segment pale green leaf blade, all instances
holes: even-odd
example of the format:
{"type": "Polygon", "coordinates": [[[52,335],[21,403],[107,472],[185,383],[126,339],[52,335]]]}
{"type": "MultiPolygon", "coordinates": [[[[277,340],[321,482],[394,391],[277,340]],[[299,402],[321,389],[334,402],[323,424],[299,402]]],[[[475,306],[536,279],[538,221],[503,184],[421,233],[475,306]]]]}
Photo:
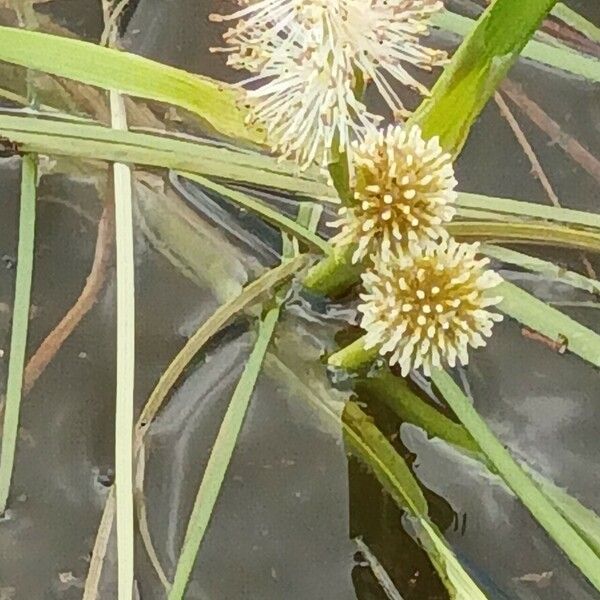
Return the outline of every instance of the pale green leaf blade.
{"type": "Polygon", "coordinates": [[[4,514],[9,496],[17,443],[22,394],[23,371],[26,351],[30,311],[35,239],[37,183],[37,158],[33,155],[26,155],[22,161],[19,226],[16,278],[12,322],[8,373],[0,455],[0,516],[4,514]]]}
{"type": "Polygon", "coordinates": [[[556,343],[558,347],[562,346],[594,365],[600,367],[600,335],[591,330],[560,311],[548,305],[512,283],[505,281],[494,290],[504,298],[498,307],[501,311],[530,328],[541,333],[556,343]]]}
{"type": "Polygon", "coordinates": [[[226,84],[203,77],[132,54],[82,41],[39,32],[0,26],[0,60],[107,89],[147,99],[160,101],[180,106],[194,112],[205,120],[216,130],[224,135],[262,143],[264,137],[260,132],[248,128],[244,122],[245,115],[236,105],[236,95],[233,89],[226,84]]]}

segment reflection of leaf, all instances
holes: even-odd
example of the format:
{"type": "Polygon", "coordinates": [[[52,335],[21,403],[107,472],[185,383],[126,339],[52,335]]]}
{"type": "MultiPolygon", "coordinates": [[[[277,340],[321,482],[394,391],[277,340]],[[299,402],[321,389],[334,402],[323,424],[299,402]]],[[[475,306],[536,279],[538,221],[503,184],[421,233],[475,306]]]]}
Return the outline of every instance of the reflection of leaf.
{"type": "Polygon", "coordinates": [[[154,190],[143,182],[136,184],[136,199],[135,206],[140,226],[156,250],[164,256],[186,277],[202,288],[208,286],[222,304],[239,294],[248,277],[245,267],[243,253],[227,242],[222,233],[209,226],[171,191],[167,190],[163,193],[154,190]]]}
{"type": "Polygon", "coordinates": [[[530,476],[520,467],[500,441],[496,437],[449,374],[439,368],[432,372],[432,380],[450,407],[490,461],[496,471],[554,541],[565,553],[571,561],[600,592],[600,558],[588,544],[551,503],[541,490],[537,487],[530,476]]]}
{"type": "MultiPolygon", "coordinates": [[[[357,382],[356,391],[366,398],[375,398],[384,403],[403,421],[420,427],[430,437],[434,437],[444,441],[463,453],[485,465],[493,474],[498,474],[493,464],[481,450],[473,438],[462,425],[451,420],[412,391],[404,379],[393,376],[391,372],[385,371],[376,377],[362,379],[357,382]]],[[[584,506],[565,490],[559,487],[529,467],[524,463],[520,463],[548,499],[596,553],[600,558],[600,517],[593,511],[584,506]]]]}
{"type": "Polygon", "coordinates": [[[271,353],[267,358],[267,366],[282,375],[284,381],[298,391],[303,390],[303,396],[323,418],[331,422],[333,426],[341,427],[345,440],[351,451],[371,469],[383,487],[409,516],[415,528],[416,534],[449,592],[452,600],[487,600],[485,596],[462,567],[442,535],[430,520],[428,513],[428,504],[417,481],[404,460],[369,418],[355,402],[347,402],[341,418],[331,404],[314,393],[309,383],[301,380],[291,369],[271,353]]]}
{"type": "Polygon", "coordinates": [[[485,596],[461,565],[446,541],[435,525],[430,521],[427,502],[417,481],[404,460],[364,412],[353,402],[348,402],[342,417],[343,422],[346,426],[344,430],[346,440],[352,451],[371,468],[379,481],[401,507],[413,518],[417,537],[428,553],[435,567],[447,588],[453,600],[487,600],[485,596]]]}

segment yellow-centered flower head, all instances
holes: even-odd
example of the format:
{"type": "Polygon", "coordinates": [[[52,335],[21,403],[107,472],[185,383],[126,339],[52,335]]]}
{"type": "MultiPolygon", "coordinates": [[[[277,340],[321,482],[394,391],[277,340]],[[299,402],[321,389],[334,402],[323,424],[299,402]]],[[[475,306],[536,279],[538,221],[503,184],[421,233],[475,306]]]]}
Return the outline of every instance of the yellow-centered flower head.
{"type": "Polygon", "coordinates": [[[446,364],[453,368],[457,362],[463,365],[468,364],[468,348],[485,346],[487,337],[491,336],[493,324],[502,320],[502,316],[486,309],[499,303],[501,299],[490,291],[501,282],[500,275],[486,268],[490,259],[477,259],[478,244],[460,244],[450,237],[437,246],[432,246],[414,254],[406,254],[389,262],[377,262],[374,269],[364,273],[362,278],[365,291],[360,297],[363,302],[358,308],[362,315],[361,325],[366,332],[365,345],[368,349],[378,345],[380,354],[388,356],[390,365],[398,364],[404,377],[413,369],[422,368],[428,376],[431,369],[446,364]]]}
{"type": "Polygon", "coordinates": [[[251,110],[251,118],[266,126],[274,149],[284,156],[295,158],[302,167],[307,166],[320,156],[325,165],[329,160],[331,150],[349,151],[351,140],[362,139],[367,126],[379,122],[380,118],[368,112],[358,97],[367,83],[372,80],[396,117],[403,117],[407,111],[392,84],[394,80],[425,95],[428,90],[405,69],[407,63],[427,71],[445,60],[445,53],[421,45],[420,38],[428,33],[428,18],[443,7],[441,0],[238,0],[243,8],[230,15],[211,15],[214,21],[239,20],[224,36],[227,47],[213,50],[228,53],[228,65],[254,74],[242,83],[247,90],[247,100],[251,110]]]}
{"type": "Polygon", "coordinates": [[[451,156],[443,151],[436,136],[424,142],[419,126],[413,126],[408,130],[398,125],[390,126],[386,130],[370,131],[363,142],[355,142],[352,155],[354,164],[354,180],[352,184],[353,205],[341,207],[338,213],[340,218],[329,225],[341,228],[339,232],[332,240],[335,245],[358,244],[352,259],[355,263],[371,253],[377,254],[383,262],[448,236],[444,227],[455,215],[454,203],[456,198],[454,173],[451,156]]]}

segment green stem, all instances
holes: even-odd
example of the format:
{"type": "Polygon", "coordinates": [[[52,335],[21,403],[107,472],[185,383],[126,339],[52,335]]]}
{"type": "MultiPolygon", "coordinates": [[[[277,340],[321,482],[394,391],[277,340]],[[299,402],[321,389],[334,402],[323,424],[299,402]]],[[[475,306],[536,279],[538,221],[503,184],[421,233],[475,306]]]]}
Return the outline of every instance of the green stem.
{"type": "Polygon", "coordinates": [[[363,336],[352,343],[333,354],[329,357],[328,364],[334,367],[344,368],[351,371],[355,371],[369,365],[378,355],[378,347],[373,347],[366,349],[363,336]]]}
{"type": "Polygon", "coordinates": [[[303,281],[304,287],[314,293],[328,296],[335,297],[344,293],[351,287],[360,281],[360,276],[364,269],[362,264],[352,264],[352,256],[354,252],[354,246],[335,247],[330,254],[310,268],[303,281]]]}
{"type": "Polygon", "coordinates": [[[220,428],[201,482],[192,511],[168,600],[182,600],[201,544],[208,525],[236,444],[255,384],[261,368],[264,356],[276,325],[279,315],[279,307],[270,309],[261,323],[257,340],[236,388],[220,428]]]}
{"type": "Polygon", "coordinates": [[[358,380],[355,386],[355,390],[360,397],[368,400],[375,398],[385,403],[402,421],[420,426],[431,437],[439,438],[456,447],[487,465],[487,460],[477,444],[463,426],[452,421],[438,410],[420,398],[416,393],[412,391],[404,378],[394,376],[388,369],[384,369],[372,377],[366,377],[358,380]]]}
{"type": "Polygon", "coordinates": [[[504,481],[519,498],[549,535],[596,588],[600,592],[600,559],[554,507],[537,487],[532,480],[515,461],[503,445],[495,436],[451,377],[443,370],[437,369],[432,372],[432,380],[460,421],[488,458],[504,481]]]}
{"type": "Polygon", "coordinates": [[[18,253],[8,374],[6,398],[0,455],[0,516],[5,512],[9,495],[17,442],[24,366],[28,329],[34,256],[37,167],[36,157],[32,155],[25,155],[22,162],[19,228],[18,253]]]}

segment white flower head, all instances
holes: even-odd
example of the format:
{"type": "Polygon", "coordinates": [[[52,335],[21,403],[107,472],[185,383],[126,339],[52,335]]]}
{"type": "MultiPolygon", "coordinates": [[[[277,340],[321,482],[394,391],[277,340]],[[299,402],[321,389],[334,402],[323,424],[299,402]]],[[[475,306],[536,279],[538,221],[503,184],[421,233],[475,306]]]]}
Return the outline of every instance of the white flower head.
{"type": "Polygon", "coordinates": [[[366,332],[365,345],[368,349],[378,345],[380,354],[388,356],[390,365],[399,364],[403,376],[420,366],[428,376],[433,368],[446,364],[453,368],[457,363],[468,364],[468,347],[483,347],[486,343],[486,338],[491,336],[493,324],[502,320],[502,316],[486,309],[499,303],[501,299],[490,291],[502,281],[498,274],[485,268],[489,263],[489,259],[477,259],[478,244],[461,244],[451,238],[436,246],[432,246],[415,254],[406,254],[387,263],[377,263],[375,269],[363,273],[364,293],[360,296],[363,302],[358,308],[362,315],[361,325],[366,332]]]}
{"type": "Polygon", "coordinates": [[[242,82],[246,89],[252,119],[265,125],[275,150],[285,157],[294,157],[304,168],[320,156],[324,165],[330,161],[331,150],[348,151],[352,140],[363,138],[367,126],[379,122],[380,118],[368,112],[356,94],[371,80],[397,118],[407,114],[402,101],[391,84],[396,81],[425,95],[428,90],[405,69],[407,63],[427,71],[445,60],[445,53],[422,46],[419,39],[428,33],[428,18],[443,7],[441,0],[238,0],[242,8],[230,16],[212,15],[212,19],[218,21],[239,19],[238,23],[225,34],[226,48],[214,49],[229,53],[228,65],[251,72],[253,76],[242,82]]]}
{"type": "Polygon", "coordinates": [[[436,136],[424,142],[419,126],[414,125],[407,130],[400,125],[390,126],[386,130],[370,131],[363,142],[353,144],[354,180],[352,184],[354,203],[350,206],[342,206],[338,212],[340,218],[329,225],[341,228],[339,232],[332,240],[335,245],[358,244],[352,259],[355,264],[370,253],[378,254],[381,261],[389,261],[393,256],[400,256],[418,246],[427,245],[448,236],[443,226],[455,216],[456,183],[451,156],[443,151],[436,136]]]}

